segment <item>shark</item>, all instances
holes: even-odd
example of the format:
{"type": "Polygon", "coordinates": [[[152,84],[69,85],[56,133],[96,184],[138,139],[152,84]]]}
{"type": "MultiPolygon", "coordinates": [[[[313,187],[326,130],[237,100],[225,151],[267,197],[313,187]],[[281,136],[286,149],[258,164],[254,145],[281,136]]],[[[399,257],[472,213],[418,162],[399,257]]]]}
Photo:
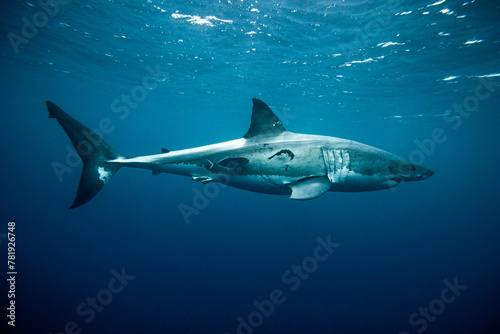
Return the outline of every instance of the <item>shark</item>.
{"type": "Polygon", "coordinates": [[[96,196],[120,168],[127,167],[151,170],[153,175],[165,173],[187,176],[194,182],[208,183],[217,182],[248,191],[268,194],[285,195],[294,200],[309,200],[317,198],[328,192],[357,192],[372,191],[392,188],[403,182],[424,180],[435,174],[432,170],[412,163],[401,157],[383,150],[351,140],[327,136],[295,133],[288,131],[270,107],[261,100],[254,98],[250,126],[243,138],[199,147],[173,151],[163,148],[159,154],[131,157],[127,157],[117,153],[101,136],[69,115],[54,103],[46,101],[49,117],[56,119],[68,136],[83,163],[82,171],[76,196],[70,209],[81,206],[96,196]]]}

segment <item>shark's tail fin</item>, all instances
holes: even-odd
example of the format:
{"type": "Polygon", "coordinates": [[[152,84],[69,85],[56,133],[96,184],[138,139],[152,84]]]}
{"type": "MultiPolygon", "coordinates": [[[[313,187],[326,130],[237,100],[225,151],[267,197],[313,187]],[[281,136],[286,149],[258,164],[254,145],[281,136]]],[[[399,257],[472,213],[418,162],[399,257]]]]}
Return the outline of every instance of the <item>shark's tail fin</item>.
{"type": "Polygon", "coordinates": [[[95,196],[111,178],[120,167],[119,165],[108,163],[108,161],[120,157],[109,144],[104,141],[99,135],[81,123],[70,116],[52,102],[46,101],[46,105],[49,112],[49,118],[55,118],[59,123],[67,134],[83,162],[83,167],[78,190],[74,202],[70,207],[70,209],[83,205],[95,196]]]}

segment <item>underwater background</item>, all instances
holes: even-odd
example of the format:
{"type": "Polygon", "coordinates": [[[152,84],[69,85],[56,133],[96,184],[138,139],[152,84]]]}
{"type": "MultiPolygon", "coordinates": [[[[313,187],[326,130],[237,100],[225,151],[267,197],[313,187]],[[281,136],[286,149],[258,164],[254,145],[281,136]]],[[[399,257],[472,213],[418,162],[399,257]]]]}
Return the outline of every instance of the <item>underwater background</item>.
{"type": "Polygon", "coordinates": [[[8,0],[0,2],[1,28],[1,185],[0,244],[2,263],[2,333],[395,333],[500,333],[499,113],[500,93],[500,4],[494,0],[362,1],[237,0],[211,1],[87,1],[47,0],[29,2],[8,0]],[[98,129],[117,152],[127,156],[145,155],[221,142],[243,137],[250,123],[252,97],[266,101],[290,131],[347,138],[386,150],[434,170],[436,175],[422,182],[404,183],[391,190],[361,193],[328,193],[313,201],[293,202],[286,197],[258,194],[227,187],[211,188],[184,177],[123,168],[93,200],[81,207],[68,211],[76,193],[81,167],[63,130],[54,119],[49,119],[44,101],[49,100],[92,129],[98,129]],[[8,325],[7,243],[8,222],[15,222],[15,327],[8,325]],[[186,218],[179,208],[187,206],[195,211],[186,218]]]}

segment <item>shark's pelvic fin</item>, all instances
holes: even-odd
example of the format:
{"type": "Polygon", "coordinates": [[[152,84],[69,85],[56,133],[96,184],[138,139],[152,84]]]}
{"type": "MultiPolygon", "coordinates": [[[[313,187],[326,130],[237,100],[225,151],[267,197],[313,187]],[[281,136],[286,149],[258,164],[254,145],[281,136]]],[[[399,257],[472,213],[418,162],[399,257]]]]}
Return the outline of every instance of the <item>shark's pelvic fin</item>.
{"type": "Polygon", "coordinates": [[[49,118],[55,118],[65,131],[83,162],[83,167],[78,190],[74,202],[70,207],[70,209],[83,205],[95,196],[111,178],[120,167],[106,162],[120,157],[109,144],[104,141],[99,135],[81,123],[70,116],[52,102],[46,101],[46,105],[49,113],[49,118]]]}
{"type": "Polygon", "coordinates": [[[303,179],[288,185],[291,188],[292,192],[290,199],[301,200],[307,200],[316,198],[322,195],[330,189],[331,184],[329,180],[325,175],[320,177],[314,177],[303,179]]]}
{"type": "Polygon", "coordinates": [[[212,177],[206,176],[192,176],[192,178],[191,182],[193,183],[200,182],[204,184],[206,184],[212,182],[214,179],[212,177]]]}
{"type": "Polygon", "coordinates": [[[251,119],[251,123],[250,127],[248,131],[244,136],[244,138],[250,138],[258,135],[262,135],[271,136],[280,134],[286,130],[282,123],[272,110],[262,101],[256,98],[252,99],[253,103],[253,109],[251,119]]]}

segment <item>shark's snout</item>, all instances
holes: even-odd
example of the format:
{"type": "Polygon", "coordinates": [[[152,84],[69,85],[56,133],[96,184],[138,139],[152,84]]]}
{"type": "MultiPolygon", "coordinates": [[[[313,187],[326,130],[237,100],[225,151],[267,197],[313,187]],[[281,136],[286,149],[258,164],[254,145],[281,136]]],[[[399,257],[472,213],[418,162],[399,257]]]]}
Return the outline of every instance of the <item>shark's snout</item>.
{"type": "Polygon", "coordinates": [[[419,180],[424,180],[432,176],[435,172],[432,170],[428,169],[423,173],[421,174],[419,180]]]}
{"type": "Polygon", "coordinates": [[[407,174],[402,174],[398,175],[393,179],[400,181],[417,181],[424,180],[432,176],[435,172],[432,170],[424,167],[418,166],[412,166],[411,168],[411,172],[407,174]]]}

